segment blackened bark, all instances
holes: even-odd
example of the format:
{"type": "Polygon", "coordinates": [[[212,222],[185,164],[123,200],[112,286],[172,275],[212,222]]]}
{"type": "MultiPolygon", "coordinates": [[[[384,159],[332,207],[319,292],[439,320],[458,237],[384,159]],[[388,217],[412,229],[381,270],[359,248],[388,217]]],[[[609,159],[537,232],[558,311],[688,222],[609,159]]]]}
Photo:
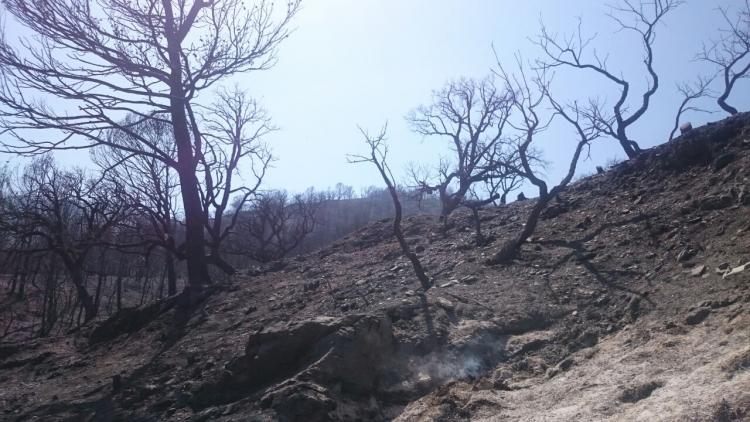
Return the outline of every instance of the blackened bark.
{"type": "Polygon", "coordinates": [[[177,278],[173,253],[171,251],[167,251],[165,257],[167,274],[168,290],[168,295],[171,296],[175,295],[177,292],[177,278]]]}

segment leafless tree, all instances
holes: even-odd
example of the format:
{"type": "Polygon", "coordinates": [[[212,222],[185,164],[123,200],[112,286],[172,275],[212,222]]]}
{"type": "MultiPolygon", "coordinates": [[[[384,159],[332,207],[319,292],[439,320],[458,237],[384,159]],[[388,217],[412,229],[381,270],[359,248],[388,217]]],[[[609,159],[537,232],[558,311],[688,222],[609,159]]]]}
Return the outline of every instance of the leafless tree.
{"type": "MultiPolygon", "coordinates": [[[[147,154],[128,153],[125,149],[140,150],[143,146],[138,139],[121,130],[111,130],[107,137],[110,143],[123,146],[125,148],[115,148],[108,145],[102,145],[91,150],[92,160],[97,164],[105,176],[124,185],[128,203],[137,211],[137,215],[148,221],[151,231],[136,230],[132,231],[147,235],[144,240],[153,245],[158,246],[163,250],[168,282],[168,295],[174,295],[177,291],[177,275],[175,265],[175,256],[179,255],[175,238],[178,221],[176,216],[178,195],[177,189],[178,183],[175,170],[161,161],[147,154]]],[[[145,120],[131,126],[130,132],[134,132],[174,157],[176,154],[171,125],[161,120],[145,120]]],[[[130,120],[137,121],[138,117],[130,116],[130,120]]]]}
{"type": "Polygon", "coordinates": [[[635,157],[641,150],[637,142],[628,138],[627,129],[638,121],[647,111],[652,97],[659,89],[659,76],[654,67],[654,47],[657,25],[663,21],[666,15],[675,10],[683,1],[677,0],[641,0],[636,2],[629,0],[622,0],[619,5],[613,6],[609,16],[615,23],[620,31],[627,31],[635,33],[641,38],[644,55],[643,61],[647,74],[648,84],[640,99],[640,104],[630,111],[628,104],[631,92],[631,83],[622,76],[618,76],[608,67],[608,55],[602,56],[595,51],[588,58],[588,47],[595,37],[585,38],[582,34],[582,23],[579,19],[577,33],[563,38],[549,32],[543,23],[541,33],[536,41],[546,57],[537,61],[537,67],[547,70],[563,67],[567,67],[591,72],[599,75],[617,87],[620,95],[611,112],[606,111],[604,104],[596,103],[598,106],[585,112],[591,114],[605,133],[618,141],[629,158],[635,157]]]}
{"type": "Polygon", "coordinates": [[[288,1],[284,10],[275,9],[272,2],[260,0],[249,5],[239,1],[104,0],[94,3],[88,0],[4,0],[4,7],[35,36],[14,42],[5,36],[0,41],[0,116],[4,135],[14,140],[5,142],[5,149],[24,154],[34,154],[54,149],[79,149],[99,145],[124,148],[107,140],[106,134],[113,130],[128,132],[142,144],[142,149],[123,148],[129,153],[146,155],[162,161],[178,172],[185,222],[187,267],[190,293],[198,293],[209,280],[204,234],[206,224],[197,174],[202,158],[196,154],[205,150],[206,138],[193,136],[194,110],[200,93],[231,74],[269,68],[275,61],[277,47],[288,35],[288,24],[299,8],[299,0],[288,1]],[[159,119],[172,124],[177,158],[131,130],[132,125],[122,124],[122,113],[131,113],[143,120],[159,119]],[[43,101],[42,97],[56,99],[55,108],[43,101]]]}
{"type": "Polygon", "coordinates": [[[519,132],[517,149],[521,164],[517,171],[538,189],[538,197],[526,220],[526,222],[518,235],[509,241],[487,261],[491,265],[505,262],[516,256],[520,248],[535,231],[540,215],[552,199],[564,190],[572,179],[582,153],[600,134],[598,126],[591,116],[591,111],[575,102],[569,105],[562,105],[551,96],[549,89],[551,80],[543,70],[537,70],[533,77],[528,77],[521,60],[517,56],[518,64],[518,73],[508,74],[499,62],[498,72],[512,96],[513,111],[517,115],[518,122],[512,124],[519,132]],[[542,179],[535,169],[529,155],[537,135],[547,129],[555,117],[560,117],[575,129],[577,139],[567,172],[561,181],[550,189],[546,181],[542,179]],[[547,105],[553,110],[548,117],[542,108],[547,105]]]}
{"type": "Polygon", "coordinates": [[[745,0],[735,17],[729,8],[720,8],[719,11],[722,15],[727,26],[721,29],[719,39],[713,41],[708,45],[704,45],[702,51],[698,54],[697,59],[715,65],[719,69],[718,73],[722,82],[723,86],[717,98],[717,103],[723,110],[732,115],[737,114],[738,110],[727,102],[738,81],[749,77],[750,67],[750,0],[745,0]]]}
{"type": "Polygon", "coordinates": [[[295,195],[291,198],[285,191],[276,191],[266,192],[260,195],[250,203],[247,209],[243,211],[235,238],[232,242],[235,248],[241,248],[238,252],[260,262],[269,262],[283,258],[296,249],[307,236],[314,231],[320,221],[318,212],[323,202],[322,196],[309,189],[306,193],[295,195]]]}
{"type": "Polygon", "coordinates": [[[669,138],[670,142],[674,137],[680,126],[680,121],[683,114],[687,112],[712,113],[710,111],[690,104],[699,99],[710,95],[710,92],[709,88],[714,78],[699,77],[693,84],[685,83],[677,83],[677,91],[681,94],[682,98],[675,117],[674,125],[670,133],[669,138]]]}
{"type": "Polygon", "coordinates": [[[388,151],[386,141],[386,132],[387,128],[385,125],[376,136],[371,136],[364,130],[359,128],[370,150],[369,155],[352,155],[348,156],[348,163],[372,163],[377,169],[387,187],[393,202],[395,213],[393,224],[394,234],[404,254],[410,261],[413,267],[415,273],[424,291],[426,291],[432,287],[432,283],[426,273],[417,255],[411,249],[406,241],[401,227],[401,223],[403,216],[403,212],[394,177],[386,161],[388,151]]]}
{"type": "Polygon", "coordinates": [[[128,205],[123,201],[121,186],[104,181],[87,179],[82,171],[65,171],[58,168],[50,156],[46,155],[34,160],[25,170],[11,192],[12,199],[5,203],[3,213],[9,217],[3,228],[16,239],[27,244],[24,253],[49,252],[58,257],[67,271],[73,284],[87,321],[95,318],[97,309],[91,295],[87,289],[84,267],[89,256],[96,247],[111,243],[115,226],[128,211],[128,205]]]}
{"type": "MultiPolygon", "coordinates": [[[[488,198],[494,198],[492,202],[496,205],[506,205],[508,195],[522,186],[524,181],[523,177],[514,170],[520,166],[520,161],[512,160],[506,160],[509,164],[506,171],[502,173],[499,173],[499,177],[489,178],[485,183],[485,188],[488,198]]],[[[532,157],[538,155],[533,153],[528,154],[532,157]]]]}
{"type": "MultiPolygon", "coordinates": [[[[228,274],[233,274],[235,270],[221,255],[221,243],[228,238],[236,226],[238,217],[245,205],[258,191],[273,158],[269,149],[263,140],[264,135],[274,130],[264,109],[255,101],[241,91],[236,89],[232,91],[220,91],[218,100],[202,114],[203,125],[206,129],[201,133],[196,131],[194,137],[207,141],[199,143],[205,148],[199,157],[199,173],[202,177],[200,189],[202,204],[205,215],[205,229],[208,234],[209,262],[215,265],[228,274]],[[240,170],[247,171],[252,175],[243,179],[240,170]]],[[[194,128],[200,125],[194,124],[194,128]]]]}
{"type": "Polygon", "coordinates": [[[433,103],[428,106],[421,106],[408,115],[407,119],[414,131],[424,136],[445,138],[450,141],[453,157],[441,159],[437,172],[437,176],[433,178],[412,168],[412,177],[417,188],[425,194],[438,193],[442,205],[441,216],[444,222],[449,214],[461,205],[466,195],[474,184],[486,182],[491,179],[500,177],[504,172],[503,162],[508,154],[506,150],[508,145],[503,135],[510,107],[507,93],[497,89],[492,78],[486,78],[480,81],[463,79],[449,83],[445,88],[434,93],[433,103]]]}

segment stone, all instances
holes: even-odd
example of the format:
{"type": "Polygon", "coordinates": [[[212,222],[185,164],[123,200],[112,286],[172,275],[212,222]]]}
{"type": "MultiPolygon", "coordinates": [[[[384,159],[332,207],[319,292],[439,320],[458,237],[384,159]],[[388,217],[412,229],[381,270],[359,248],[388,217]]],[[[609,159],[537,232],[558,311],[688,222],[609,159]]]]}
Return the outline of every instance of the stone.
{"type": "Polygon", "coordinates": [[[443,308],[447,311],[452,311],[454,308],[454,304],[450,301],[442,297],[438,297],[436,300],[437,305],[443,308]]]}
{"type": "Polygon", "coordinates": [[[553,367],[547,370],[546,375],[548,378],[552,378],[562,372],[566,371],[572,367],[574,363],[574,361],[572,358],[568,357],[557,364],[553,367]]]}
{"type": "Polygon", "coordinates": [[[715,270],[717,274],[726,274],[730,269],[730,264],[725,262],[725,263],[720,264],[715,270]]]}
{"type": "Polygon", "coordinates": [[[319,286],[320,284],[320,280],[311,280],[313,281],[308,281],[304,283],[303,287],[303,291],[307,292],[308,291],[312,291],[316,290],[319,286]]]}
{"type": "Polygon", "coordinates": [[[714,171],[718,171],[722,169],[736,159],[736,155],[732,152],[728,152],[718,156],[714,161],[713,164],[714,171]]]}
{"type": "Polygon", "coordinates": [[[680,262],[684,262],[689,260],[697,254],[696,250],[692,248],[684,248],[677,256],[677,261],[680,262]]]}
{"type": "Polygon", "coordinates": [[[244,355],[229,362],[224,375],[216,380],[209,380],[197,389],[190,405],[197,407],[231,403],[264,386],[285,379],[295,382],[302,380],[310,385],[299,386],[279,385],[265,399],[267,407],[282,409],[290,414],[309,411],[321,416],[303,420],[325,420],[325,409],[329,409],[328,393],[314,386],[339,384],[347,394],[366,395],[374,393],[383,375],[386,361],[392,357],[395,351],[391,321],[387,315],[356,314],[339,317],[321,317],[287,323],[278,323],[250,335],[246,344],[244,355]]]}
{"type": "Polygon", "coordinates": [[[461,278],[460,281],[465,284],[473,284],[479,279],[475,276],[472,276],[470,275],[461,278]]]}
{"type": "Polygon", "coordinates": [[[659,381],[653,381],[648,383],[632,386],[624,389],[618,397],[621,402],[628,403],[634,403],[647,398],[657,389],[663,386],[663,383],[659,381]]]}
{"type": "Polygon", "coordinates": [[[699,308],[688,315],[685,319],[685,323],[689,325],[696,325],[700,323],[706,319],[710,313],[710,309],[704,308],[699,308]]]}
{"type": "Polygon", "coordinates": [[[703,275],[705,273],[706,267],[705,265],[698,265],[690,271],[690,274],[694,277],[699,277],[703,275]]]}
{"type": "Polygon", "coordinates": [[[272,408],[283,420],[292,421],[302,420],[314,422],[321,422],[330,420],[329,413],[337,408],[335,400],[331,399],[326,388],[310,382],[292,380],[288,383],[283,383],[279,386],[275,387],[261,399],[260,403],[263,408],[272,408]]]}
{"type": "Polygon", "coordinates": [[[730,277],[743,272],[748,268],[750,267],[750,262],[749,262],[745,264],[737,267],[732,268],[731,271],[726,272],[723,277],[724,278],[730,277]]]}
{"type": "Polygon", "coordinates": [[[699,200],[698,206],[701,210],[708,211],[713,210],[717,210],[729,207],[734,203],[734,199],[728,195],[717,195],[713,196],[707,196],[699,200]]]}

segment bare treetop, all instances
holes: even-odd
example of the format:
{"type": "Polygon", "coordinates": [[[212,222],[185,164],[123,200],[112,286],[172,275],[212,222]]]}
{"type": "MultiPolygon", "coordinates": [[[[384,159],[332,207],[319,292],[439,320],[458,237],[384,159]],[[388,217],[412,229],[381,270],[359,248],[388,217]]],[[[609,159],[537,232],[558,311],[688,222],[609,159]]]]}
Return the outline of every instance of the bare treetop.
{"type": "Polygon", "coordinates": [[[412,176],[419,189],[425,193],[438,192],[443,205],[442,214],[444,218],[460,205],[464,197],[474,183],[485,182],[491,178],[504,177],[503,160],[507,158],[506,144],[507,138],[503,134],[510,111],[509,93],[496,87],[492,76],[481,80],[462,79],[449,83],[442,89],[434,93],[432,104],[420,106],[408,115],[407,119],[415,132],[425,136],[447,138],[454,155],[450,158],[441,159],[436,176],[420,174],[416,169],[412,169],[412,176]]]}
{"type": "Polygon", "coordinates": [[[541,49],[546,57],[537,61],[537,67],[549,69],[567,67],[594,72],[617,86],[620,92],[620,96],[614,105],[611,113],[605,112],[603,105],[596,102],[589,103],[597,106],[592,114],[598,118],[600,127],[610,136],[618,140],[626,154],[631,158],[640,152],[639,144],[627,137],[627,129],[642,117],[648,109],[652,97],[659,89],[659,76],[654,68],[654,46],[657,25],[663,21],[664,17],[683,3],[679,0],[658,0],[633,2],[629,0],[625,0],[611,7],[611,12],[607,15],[613,19],[621,31],[635,32],[641,40],[644,51],[643,62],[647,72],[647,86],[641,95],[639,103],[631,111],[628,106],[631,84],[623,75],[619,76],[608,67],[608,54],[603,56],[595,51],[589,53],[589,47],[595,36],[586,38],[582,34],[582,23],[579,18],[577,32],[567,37],[560,37],[556,34],[549,33],[545,25],[541,24],[541,33],[535,42],[541,49]]]}
{"type": "Polygon", "coordinates": [[[707,45],[704,44],[702,51],[698,54],[697,59],[715,65],[718,69],[718,73],[723,84],[723,87],[717,99],[718,105],[729,114],[737,114],[738,110],[727,102],[728,99],[737,83],[742,79],[749,77],[750,67],[750,31],[750,0],[745,0],[743,6],[736,11],[736,16],[733,16],[733,11],[727,8],[718,8],[727,26],[720,30],[720,37],[707,45]]]}
{"type": "MultiPolygon", "coordinates": [[[[21,39],[17,45],[5,35],[0,41],[0,113],[5,131],[14,135],[18,144],[5,146],[19,152],[32,153],[51,148],[73,148],[67,141],[73,134],[82,137],[88,142],[76,143],[75,148],[108,141],[100,137],[102,129],[117,128],[126,132],[129,128],[119,123],[126,113],[148,118],[167,115],[176,90],[187,101],[228,74],[267,68],[275,62],[277,45],[288,36],[288,22],[299,8],[299,1],[287,2],[285,13],[277,13],[273,4],[264,0],[248,5],[241,1],[227,0],[212,1],[112,0],[4,0],[3,4],[16,19],[36,33],[33,39],[21,39]],[[26,128],[61,129],[65,135],[56,140],[42,142],[18,129],[26,128]],[[65,112],[56,111],[39,98],[52,95],[69,101],[65,112]]],[[[158,157],[168,162],[170,158],[146,139],[139,139],[158,157]]]]}
{"type": "MultiPolygon", "coordinates": [[[[0,133],[11,137],[3,143],[6,150],[23,154],[35,154],[54,149],[78,149],[101,145],[156,159],[177,170],[183,203],[186,231],[185,247],[191,300],[197,298],[202,286],[210,281],[205,253],[205,227],[218,228],[222,222],[207,223],[206,200],[220,213],[226,208],[226,193],[231,194],[230,180],[240,156],[222,156],[222,147],[211,142],[216,140],[203,136],[195,111],[197,94],[231,74],[267,68],[274,63],[277,46],[289,35],[288,24],[299,8],[299,0],[288,1],[284,9],[278,11],[270,1],[260,0],[247,4],[241,0],[190,1],[176,0],[3,0],[3,4],[20,23],[35,34],[35,38],[20,40],[20,48],[4,37],[0,41],[0,133]],[[176,156],[132,129],[147,120],[160,120],[171,124],[176,156]],[[116,143],[106,137],[114,129],[135,140],[136,144],[116,143]],[[65,106],[52,108],[39,99],[51,97],[63,102],[65,106]],[[197,176],[200,165],[207,177],[202,187],[197,176]],[[220,195],[214,189],[219,179],[227,183],[220,195]],[[230,165],[222,173],[212,161],[230,165]],[[30,129],[46,131],[42,137],[30,129]],[[127,113],[136,117],[125,121],[127,113]]],[[[239,152],[237,136],[234,132],[230,141],[232,154],[239,152]]],[[[212,250],[218,242],[215,238],[210,242],[212,250]]]]}

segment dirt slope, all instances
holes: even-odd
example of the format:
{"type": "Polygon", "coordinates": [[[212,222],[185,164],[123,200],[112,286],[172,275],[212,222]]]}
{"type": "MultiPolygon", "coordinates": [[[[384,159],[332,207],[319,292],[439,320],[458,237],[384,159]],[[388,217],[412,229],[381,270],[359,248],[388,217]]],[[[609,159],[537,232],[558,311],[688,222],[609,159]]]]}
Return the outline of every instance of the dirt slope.
{"type": "Polygon", "coordinates": [[[220,286],[200,305],[179,336],[170,329],[174,316],[170,301],[127,313],[97,329],[90,327],[69,337],[0,346],[0,420],[222,420],[226,421],[421,420],[748,420],[750,416],[750,266],[741,266],[750,261],[750,115],[741,115],[700,129],[603,174],[581,179],[548,208],[533,241],[525,245],[518,261],[493,268],[483,263],[511,234],[516,233],[532,203],[524,202],[482,212],[483,230],[495,240],[477,248],[468,215],[458,214],[445,234],[432,217],[413,217],[406,220],[407,236],[438,286],[423,296],[385,221],[371,225],[321,251],[237,277],[231,284],[220,286]]]}

